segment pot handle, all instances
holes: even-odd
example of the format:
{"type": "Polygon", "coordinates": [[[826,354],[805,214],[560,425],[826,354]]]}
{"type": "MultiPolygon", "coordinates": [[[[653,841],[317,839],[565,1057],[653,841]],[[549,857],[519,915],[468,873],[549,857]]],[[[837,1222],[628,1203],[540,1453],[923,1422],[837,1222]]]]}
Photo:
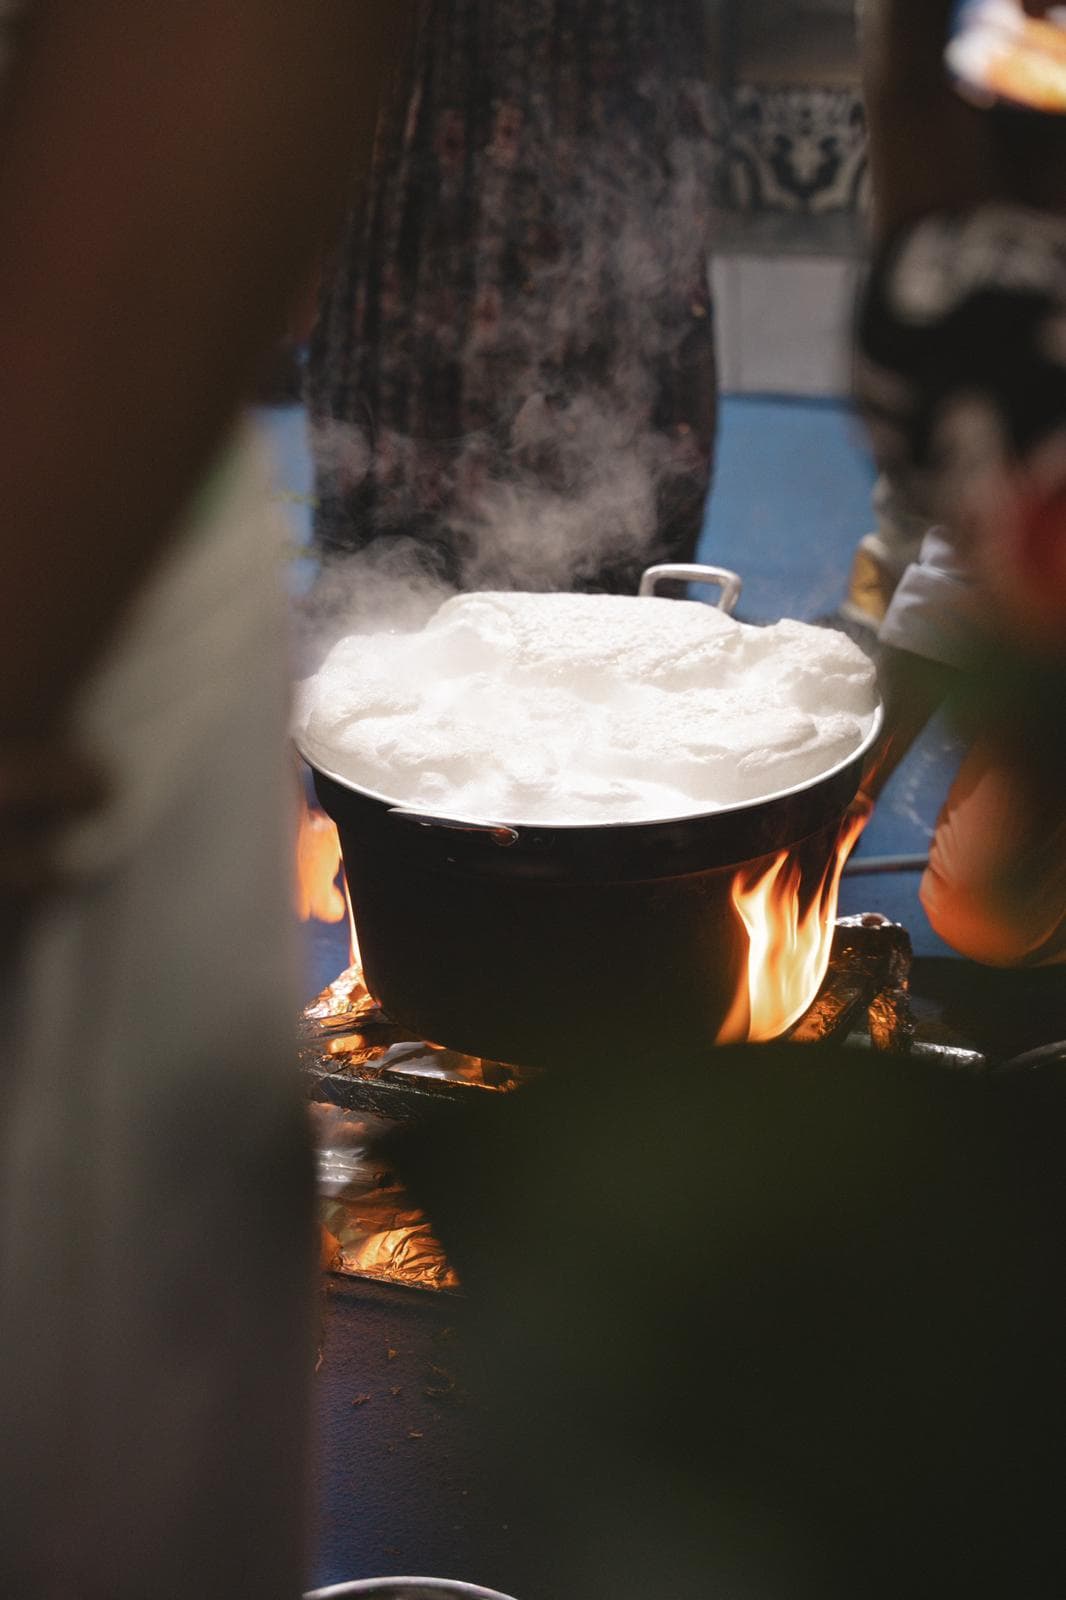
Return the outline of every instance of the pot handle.
{"type": "Polygon", "coordinates": [[[652,566],[645,571],[640,581],[639,594],[644,597],[655,596],[660,584],[667,582],[684,582],[714,585],[722,590],[716,607],[731,616],[741,596],[742,580],[737,574],[727,569],[697,563],[693,564],[664,564],[652,566]]]}
{"type": "Polygon", "coordinates": [[[501,848],[509,848],[518,843],[521,835],[514,828],[504,825],[480,824],[439,817],[418,811],[401,808],[390,808],[388,815],[400,821],[413,823],[426,829],[483,836],[501,848]]]}

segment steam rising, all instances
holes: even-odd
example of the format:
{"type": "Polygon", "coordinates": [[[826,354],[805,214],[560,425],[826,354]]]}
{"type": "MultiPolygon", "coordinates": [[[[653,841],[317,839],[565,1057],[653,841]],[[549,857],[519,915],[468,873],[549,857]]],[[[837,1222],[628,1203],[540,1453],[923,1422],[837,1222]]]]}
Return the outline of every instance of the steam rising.
{"type": "MultiPolygon", "coordinates": [[[[388,341],[391,314],[401,358],[417,373],[420,339],[428,340],[427,369],[436,383],[451,359],[461,376],[463,432],[441,439],[432,393],[391,399],[376,416],[359,349],[313,402],[312,436],[321,506],[319,530],[326,548],[351,544],[353,536],[368,543],[356,557],[327,557],[309,618],[317,638],[388,624],[406,628],[455,590],[543,590],[633,586],[640,568],[671,553],[690,559],[708,476],[715,389],[706,272],[713,147],[708,96],[701,86],[651,78],[634,89],[629,113],[579,140],[558,136],[546,106],[500,107],[493,141],[480,155],[479,204],[489,207],[494,187],[513,198],[516,171],[528,172],[533,191],[551,193],[549,226],[537,210],[517,254],[529,267],[528,283],[499,282],[479,257],[472,261],[470,293],[457,301],[453,260],[419,260],[419,316],[433,323],[428,331],[382,288],[382,341],[388,341]],[[356,420],[337,420],[335,410],[353,412],[352,394],[370,393],[356,420]]],[[[343,286],[325,309],[319,340],[344,342],[352,290],[343,286]]]]}
{"type": "Polygon", "coordinates": [[[472,499],[467,518],[460,524],[467,547],[463,587],[474,589],[558,590],[593,581],[603,566],[640,566],[651,545],[657,524],[657,487],[668,466],[666,443],[658,433],[634,434],[631,420],[600,397],[585,394],[561,407],[552,407],[541,394],[528,399],[515,421],[513,435],[519,461],[540,463],[540,473],[529,465],[508,480],[487,483],[472,499]]]}

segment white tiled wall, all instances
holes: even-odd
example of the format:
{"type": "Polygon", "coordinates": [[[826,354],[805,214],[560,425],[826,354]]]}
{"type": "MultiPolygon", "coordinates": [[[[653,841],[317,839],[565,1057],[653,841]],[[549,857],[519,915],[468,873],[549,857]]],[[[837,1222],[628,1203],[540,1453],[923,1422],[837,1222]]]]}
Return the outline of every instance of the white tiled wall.
{"type": "Polygon", "coordinates": [[[775,256],[730,254],[712,260],[711,277],[716,319],[720,387],[723,392],[832,397],[848,393],[849,345],[854,302],[858,284],[858,266],[854,259],[831,256],[775,256]]]}

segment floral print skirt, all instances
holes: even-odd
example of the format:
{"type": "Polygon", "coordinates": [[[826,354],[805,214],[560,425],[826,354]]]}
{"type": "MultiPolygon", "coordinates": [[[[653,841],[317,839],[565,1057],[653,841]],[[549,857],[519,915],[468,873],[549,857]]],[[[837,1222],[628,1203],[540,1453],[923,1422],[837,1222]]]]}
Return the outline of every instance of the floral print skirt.
{"type": "Polygon", "coordinates": [[[692,559],[711,473],[716,407],[713,331],[707,274],[715,138],[703,68],[703,0],[423,0],[403,90],[382,117],[370,192],[350,218],[323,295],[309,363],[308,396],[317,469],[316,539],[323,553],[383,547],[462,587],[633,589],[641,567],[656,559],[692,559]]]}

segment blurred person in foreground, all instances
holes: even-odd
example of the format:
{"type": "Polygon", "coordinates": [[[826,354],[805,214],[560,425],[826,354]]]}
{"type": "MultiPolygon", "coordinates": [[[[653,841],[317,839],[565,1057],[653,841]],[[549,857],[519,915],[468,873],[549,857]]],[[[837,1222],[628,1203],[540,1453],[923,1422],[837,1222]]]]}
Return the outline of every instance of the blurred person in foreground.
{"type": "Polygon", "coordinates": [[[913,532],[919,507],[928,528],[919,557],[902,572],[879,628],[888,719],[886,737],[866,781],[871,796],[877,795],[937,704],[952,697],[970,747],[938,822],[920,897],[933,925],[959,952],[994,966],[1038,966],[1066,962],[1066,281],[1066,118],[969,106],[949,81],[943,57],[953,8],[949,0],[865,0],[863,27],[878,244],[860,316],[856,389],[885,479],[881,504],[889,523],[913,532]]]}
{"type": "Polygon", "coordinates": [[[0,8],[4,68],[0,96],[0,499],[6,528],[0,604],[0,1350],[0,1591],[4,1596],[293,1600],[303,1577],[302,1519],[313,1234],[309,1151],[291,1041],[296,1007],[285,764],[287,649],[265,465],[238,414],[329,224],[352,162],[368,151],[389,7],[341,0],[189,0],[161,7],[134,0],[7,0],[0,8]]]}

